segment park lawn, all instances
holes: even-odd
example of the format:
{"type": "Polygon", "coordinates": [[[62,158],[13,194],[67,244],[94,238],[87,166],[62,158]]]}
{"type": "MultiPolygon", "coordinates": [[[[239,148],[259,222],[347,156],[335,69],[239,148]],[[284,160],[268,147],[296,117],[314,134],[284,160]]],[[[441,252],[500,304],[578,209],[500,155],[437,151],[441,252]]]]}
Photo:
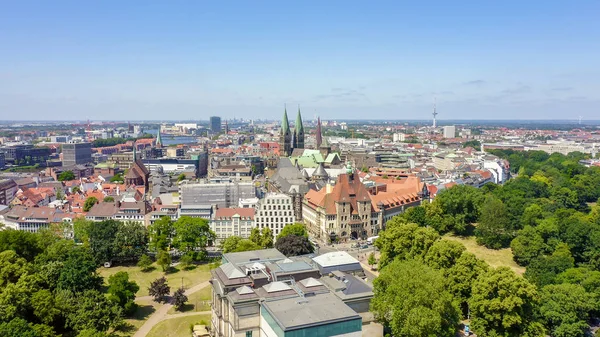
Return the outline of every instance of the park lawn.
{"type": "Polygon", "coordinates": [[[175,314],[177,313],[194,311],[197,312],[207,311],[211,310],[210,307],[210,303],[212,296],[212,289],[210,285],[207,286],[196,292],[188,296],[188,300],[187,304],[183,307],[181,311],[177,311],[173,306],[170,310],[169,308],[168,314],[175,314]],[[205,302],[207,303],[200,303],[205,302]]]}
{"type": "Polygon", "coordinates": [[[172,318],[168,318],[155,325],[146,337],[191,337],[191,331],[190,327],[203,321],[202,324],[209,326],[211,321],[211,315],[190,315],[192,316],[187,316],[172,318]]]}
{"type": "Polygon", "coordinates": [[[149,272],[142,272],[140,268],[136,266],[116,266],[108,268],[100,267],[97,272],[104,278],[105,284],[107,284],[109,276],[121,271],[128,272],[130,280],[135,281],[140,288],[136,295],[138,297],[148,295],[148,288],[151,282],[158,278],[165,276],[172,291],[172,292],[181,286],[183,281],[183,285],[186,289],[210,279],[210,269],[209,264],[201,264],[190,270],[180,270],[176,267],[172,267],[172,271],[165,274],[158,266],[154,265],[155,269],[149,272]]]}
{"type": "Polygon", "coordinates": [[[487,262],[490,266],[495,267],[505,266],[509,267],[518,274],[521,275],[525,272],[525,268],[518,265],[513,259],[512,249],[508,248],[498,250],[490,249],[477,244],[475,237],[461,237],[450,234],[447,234],[442,238],[460,242],[466,247],[467,251],[473,254],[478,258],[487,262]]]}

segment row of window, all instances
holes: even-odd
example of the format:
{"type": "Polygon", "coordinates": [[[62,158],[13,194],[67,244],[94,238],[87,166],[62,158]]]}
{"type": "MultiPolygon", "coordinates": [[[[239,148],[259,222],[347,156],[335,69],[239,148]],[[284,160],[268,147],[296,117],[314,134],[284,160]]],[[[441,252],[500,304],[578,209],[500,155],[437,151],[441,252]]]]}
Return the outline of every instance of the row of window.
{"type": "Polygon", "coordinates": [[[289,211],[284,211],[276,212],[278,211],[272,212],[274,211],[264,212],[260,211],[258,215],[259,216],[280,216],[284,216],[288,215],[290,216],[292,215],[292,211],[291,210],[289,211]]]}
{"type": "Polygon", "coordinates": [[[291,209],[291,205],[287,204],[289,205],[263,205],[261,208],[261,210],[289,210],[291,209]]]}
{"type": "Polygon", "coordinates": [[[294,221],[292,217],[287,217],[285,218],[261,218],[257,219],[257,223],[293,223],[294,221]]]}

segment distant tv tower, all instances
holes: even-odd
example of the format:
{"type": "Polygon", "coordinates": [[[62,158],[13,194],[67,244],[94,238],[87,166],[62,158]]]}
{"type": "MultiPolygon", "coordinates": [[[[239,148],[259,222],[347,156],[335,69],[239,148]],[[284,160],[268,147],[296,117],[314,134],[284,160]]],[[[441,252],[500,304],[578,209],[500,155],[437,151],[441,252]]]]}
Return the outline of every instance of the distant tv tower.
{"type": "Polygon", "coordinates": [[[436,110],[436,101],[434,98],[433,114],[432,112],[433,118],[433,128],[436,128],[436,117],[438,114],[436,110]]]}
{"type": "Polygon", "coordinates": [[[578,121],[579,125],[581,125],[582,121],[582,116],[579,116],[579,123],[578,121]]]}

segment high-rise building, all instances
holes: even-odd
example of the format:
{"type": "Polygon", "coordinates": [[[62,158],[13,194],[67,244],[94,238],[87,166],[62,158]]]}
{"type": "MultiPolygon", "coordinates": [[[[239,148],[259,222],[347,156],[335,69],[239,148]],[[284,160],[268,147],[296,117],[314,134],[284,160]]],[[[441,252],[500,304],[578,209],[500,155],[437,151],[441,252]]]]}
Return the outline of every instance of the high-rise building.
{"type": "Polygon", "coordinates": [[[62,145],[62,151],[63,159],[62,157],[63,166],[71,166],[80,164],[84,164],[92,162],[92,144],[87,142],[85,143],[68,143],[62,145]]]}
{"type": "Polygon", "coordinates": [[[213,133],[217,133],[221,132],[221,117],[215,116],[211,116],[210,119],[210,128],[213,133]]]}
{"type": "Polygon", "coordinates": [[[444,126],[443,129],[443,137],[446,138],[455,138],[455,130],[456,132],[455,126],[444,126]]]}
{"type": "Polygon", "coordinates": [[[266,227],[270,228],[275,238],[281,231],[285,225],[294,223],[296,219],[295,214],[295,209],[292,197],[282,193],[267,193],[264,199],[261,199],[257,205],[255,214],[256,226],[260,229],[266,227]]]}

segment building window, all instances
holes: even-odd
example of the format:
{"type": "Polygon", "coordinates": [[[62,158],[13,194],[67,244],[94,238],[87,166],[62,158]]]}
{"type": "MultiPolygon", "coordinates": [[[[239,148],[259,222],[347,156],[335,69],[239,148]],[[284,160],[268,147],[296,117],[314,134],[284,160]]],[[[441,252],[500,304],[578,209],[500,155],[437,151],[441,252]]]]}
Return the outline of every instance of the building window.
{"type": "Polygon", "coordinates": [[[252,331],[246,331],[246,337],[252,337],[252,331]]]}

